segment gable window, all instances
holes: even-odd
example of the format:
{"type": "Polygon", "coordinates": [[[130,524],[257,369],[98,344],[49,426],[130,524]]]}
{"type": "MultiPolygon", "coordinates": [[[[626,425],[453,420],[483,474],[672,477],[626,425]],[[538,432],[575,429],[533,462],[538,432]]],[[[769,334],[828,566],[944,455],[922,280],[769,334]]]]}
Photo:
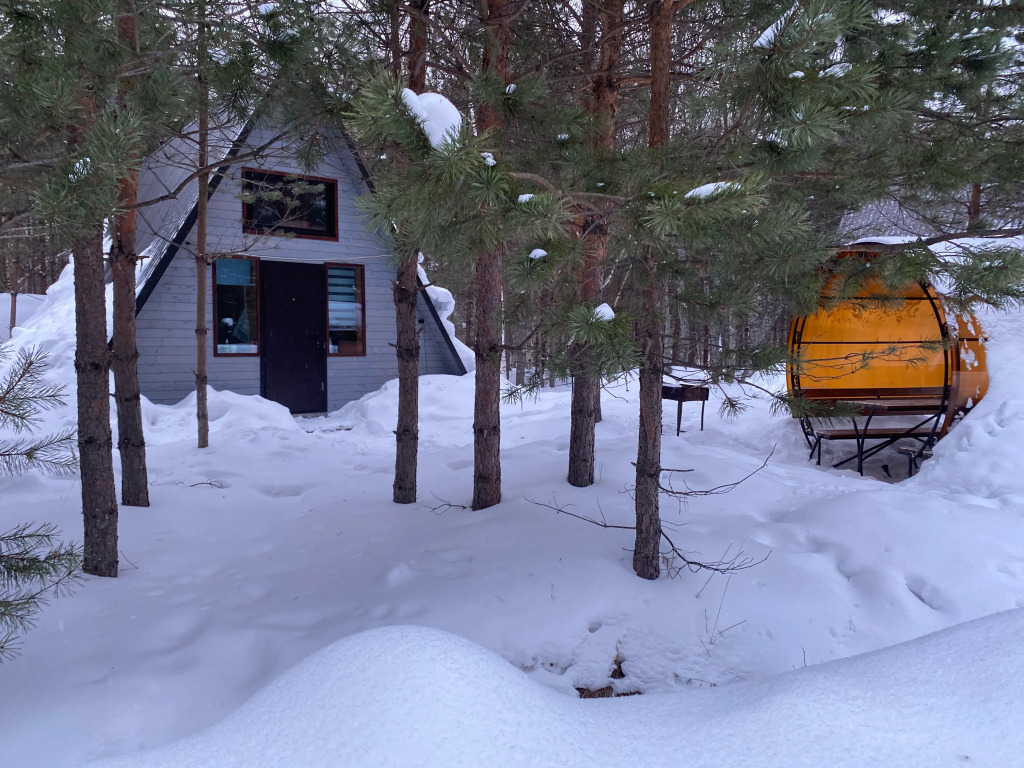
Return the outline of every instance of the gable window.
{"type": "Polygon", "coordinates": [[[255,355],[259,353],[259,342],[257,261],[253,259],[237,258],[225,258],[216,260],[213,265],[215,341],[215,355],[255,355]]]}
{"type": "Polygon", "coordinates": [[[332,179],[281,173],[252,169],[243,169],[243,228],[246,233],[288,235],[303,238],[337,240],[337,182],[332,179]]]}
{"type": "Polygon", "coordinates": [[[361,356],[366,354],[365,334],[364,271],[362,266],[354,265],[327,265],[328,321],[328,335],[329,339],[328,354],[333,355],[361,356]]]}

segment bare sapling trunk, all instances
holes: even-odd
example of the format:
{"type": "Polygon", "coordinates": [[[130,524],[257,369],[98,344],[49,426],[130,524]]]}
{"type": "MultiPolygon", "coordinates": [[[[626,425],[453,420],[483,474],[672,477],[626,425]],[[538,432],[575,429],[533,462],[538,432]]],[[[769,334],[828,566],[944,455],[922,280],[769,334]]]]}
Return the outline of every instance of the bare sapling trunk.
{"type": "Polygon", "coordinates": [[[78,237],[74,244],[74,277],[76,320],[76,346],[75,363],[77,388],[79,461],[84,525],[83,567],[84,573],[115,578],[118,574],[118,510],[113,470],[110,417],[109,369],[110,355],[107,344],[102,230],[97,226],[95,231],[78,237]]]}
{"type": "Polygon", "coordinates": [[[118,201],[125,211],[112,219],[111,267],[113,284],[113,317],[112,366],[115,388],[115,399],[118,427],[118,448],[121,460],[122,505],[149,507],[147,464],[138,373],[138,351],[136,341],[135,299],[136,295],[136,215],[133,207],[137,197],[137,174],[133,173],[121,182],[118,201]]]}
{"type": "MultiPolygon", "coordinates": [[[[502,345],[502,252],[499,248],[491,252],[483,253],[477,256],[474,278],[476,320],[474,424],[474,483],[472,509],[477,510],[495,505],[501,501],[500,431],[500,396],[502,345]]],[[[508,55],[511,44],[508,0],[486,0],[483,10],[485,32],[483,68],[493,72],[503,81],[507,81],[508,55]]],[[[500,126],[499,115],[489,103],[483,101],[477,109],[477,127],[480,131],[500,126]]]]}
{"type": "Polygon", "coordinates": [[[19,266],[16,257],[12,257],[11,262],[11,268],[9,278],[10,305],[8,338],[13,338],[13,331],[17,322],[17,307],[19,272],[19,266]]]}
{"type": "Polygon", "coordinates": [[[399,391],[398,416],[396,431],[396,456],[393,501],[402,504],[415,503],[417,490],[418,425],[418,375],[420,347],[416,315],[417,293],[418,295],[416,257],[407,257],[399,264],[397,279],[393,286],[397,329],[396,350],[398,365],[399,391]]]}
{"type": "Polygon", "coordinates": [[[197,446],[201,449],[209,446],[208,378],[207,354],[208,329],[206,312],[207,292],[207,269],[209,264],[207,248],[207,231],[210,175],[208,170],[209,158],[209,86],[201,70],[208,60],[206,44],[207,21],[205,3],[201,3],[198,29],[200,66],[198,81],[200,100],[198,123],[198,185],[195,262],[196,266],[196,366],[195,371],[197,434],[197,446]]]}

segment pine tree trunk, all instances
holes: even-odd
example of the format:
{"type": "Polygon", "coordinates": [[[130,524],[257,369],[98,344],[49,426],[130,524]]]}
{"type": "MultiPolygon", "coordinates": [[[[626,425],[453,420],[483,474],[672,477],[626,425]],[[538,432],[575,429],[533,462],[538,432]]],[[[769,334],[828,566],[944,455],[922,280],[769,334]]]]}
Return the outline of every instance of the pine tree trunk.
{"type": "Polygon", "coordinates": [[[84,524],[83,571],[89,574],[115,578],[118,573],[118,511],[112,461],[112,436],[110,422],[109,365],[110,359],[107,341],[102,231],[98,228],[93,232],[79,237],[74,244],[74,275],[76,322],[76,345],[75,364],[77,384],[79,460],[84,524]]]}
{"type": "Polygon", "coordinates": [[[122,505],[149,507],[147,467],[137,360],[135,304],[136,290],[136,213],[132,207],[137,200],[137,172],[120,182],[119,201],[125,212],[114,217],[112,223],[111,265],[113,284],[113,321],[112,364],[115,386],[115,398],[118,426],[118,448],[121,460],[122,494],[122,505]]]}
{"type": "Polygon", "coordinates": [[[501,502],[500,429],[500,364],[501,356],[500,319],[501,267],[500,254],[487,253],[478,257],[476,264],[476,318],[477,340],[475,352],[476,372],[474,410],[474,484],[472,506],[474,510],[484,509],[501,502]]]}
{"type": "Polygon", "coordinates": [[[573,380],[571,412],[568,483],[576,487],[588,487],[594,483],[595,422],[594,406],[599,396],[599,378],[591,375],[576,375],[573,380]]]}
{"type": "MultiPolygon", "coordinates": [[[[640,412],[635,484],[636,535],[633,562],[634,571],[643,579],[657,579],[660,574],[659,556],[661,533],[659,490],[661,469],[663,343],[659,286],[656,275],[652,275],[650,284],[645,290],[639,336],[642,349],[642,358],[640,370],[640,412]]],[[[648,265],[653,266],[651,258],[648,265]]]]}
{"type": "Polygon", "coordinates": [[[427,51],[429,39],[430,11],[430,0],[412,0],[410,14],[408,67],[409,71],[409,87],[418,94],[426,90],[427,51]]]}
{"type": "MultiPolygon", "coordinates": [[[[396,311],[396,349],[399,385],[399,396],[396,432],[396,457],[393,487],[393,502],[405,504],[416,502],[417,489],[418,431],[419,335],[416,313],[418,293],[418,273],[417,254],[407,254],[399,262],[393,292],[396,311]]],[[[409,88],[417,93],[425,91],[426,63],[429,23],[429,0],[415,0],[410,21],[410,45],[408,57],[409,88]]],[[[393,31],[397,36],[400,18],[395,16],[393,31]]]]}
{"type": "MultiPolygon", "coordinates": [[[[648,282],[644,291],[638,334],[642,350],[640,370],[640,411],[635,493],[636,533],[633,561],[634,571],[642,578],[656,580],[660,574],[659,558],[661,531],[659,496],[661,457],[663,350],[662,286],[654,251],[648,247],[645,254],[644,272],[648,282]]],[[[654,147],[666,145],[669,139],[669,117],[671,38],[675,0],[661,0],[653,7],[650,36],[651,62],[651,88],[649,146],[654,147]]]]}
{"type": "Polygon", "coordinates": [[[669,138],[671,78],[671,41],[676,0],[656,0],[652,12],[650,39],[651,70],[649,128],[649,146],[654,147],[667,145],[669,138]]]}
{"type": "MultiPolygon", "coordinates": [[[[568,483],[577,487],[586,487],[594,483],[595,445],[595,426],[600,418],[600,372],[594,370],[589,347],[575,349],[574,359],[569,454],[568,483]]],[[[592,107],[596,123],[601,127],[594,141],[595,148],[613,154],[615,149],[615,123],[619,93],[617,70],[621,56],[623,0],[603,0],[599,13],[602,23],[600,70],[594,81],[592,107]]],[[[593,307],[598,303],[604,262],[607,256],[610,236],[606,225],[599,223],[590,229],[584,249],[584,260],[580,283],[580,300],[593,307]]],[[[595,216],[602,217],[604,213],[599,211],[595,216]]]]}
{"type": "Polygon", "coordinates": [[[387,6],[387,11],[389,18],[389,33],[387,46],[388,58],[390,66],[391,76],[395,81],[400,81],[402,73],[401,15],[401,8],[399,0],[392,0],[387,6]]]}
{"type": "Polygon", "coordinates": [[[417,264],[414,256],[408,257],[399,263],[397,279],[393,286],[397,329],[396,350],[398,365],[399,390],[398,417],[396,431],[396,458],[392,500],[396,503],[407,504],[416,502],[417,483],[418,427],[418,372],[420,351],[416,313],[418,289],[417,282],[417,264]]]}
{"type": "Polygon", "coordinates": [[[197,446],[201,449],[209,446],[208,378],[207,347],[208,332],[206,311],[207,291],[207,268],[209,263],[207,249],[207,230],[210,174],[207,168],[209,161],[209,86],[202,71],[208,60],[206,36],[207,29],[206,5],[204,1],[200,6],[198,27],[200,66],[198,85],[200,93],[200,103],[198,119],[198,185],[195,259],[196,267],[196,364],[195,373],[197,433],[197,446]]]}
{"type": "MultiPolygon", "coordinates": [[[[474,414],[474,484],[472,508],[478,511],[501,502],[500,431],[501,331],[502,255],[500,250],[478,255],[475,267],[476,343],[475,353],[476,367],[474,414]]],[[[508,0],[485,0],[484,19],[485,32],[483,69],[506,81],[511,35],[508,0]]],[[[477,109],[477,127],[479,131],[500,126],[499,115],[489,103],[483,101],[477,109]]]]}

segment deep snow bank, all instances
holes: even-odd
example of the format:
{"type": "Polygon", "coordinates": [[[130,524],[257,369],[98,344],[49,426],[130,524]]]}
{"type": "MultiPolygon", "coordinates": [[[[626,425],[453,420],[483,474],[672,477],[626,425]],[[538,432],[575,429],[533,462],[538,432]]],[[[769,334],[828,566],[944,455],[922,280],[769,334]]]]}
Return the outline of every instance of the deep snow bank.
{"type": "Polygon", "coordinates": [[[989,617],[885,650],[784,675],[777,678],[678,695],[591,701],[572,700],[539,686],[495,654],[454,635],[428,628],[392,627],[356,634],[315,654],[268,686],[228,719],[201,734],[157,751],[98,765],[108,768],[226,768],[362,766],[517,766],[620,766],[633,764],[642,752],[644,766],[857,766],[1013,765],[1024,749],[1024,651],[1017,640],[1024,631],[1024,610],[989,617]]]}

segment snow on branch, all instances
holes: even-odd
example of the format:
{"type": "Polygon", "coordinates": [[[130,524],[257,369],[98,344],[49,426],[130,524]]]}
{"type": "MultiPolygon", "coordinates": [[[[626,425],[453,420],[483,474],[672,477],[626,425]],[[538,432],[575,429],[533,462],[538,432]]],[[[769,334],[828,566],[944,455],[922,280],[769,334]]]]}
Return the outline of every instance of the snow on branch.
{"type": "Polygon", "coordinates": [[[785,29],[791,18],[799,8],[799,2],[795,2],[789,10],[773,24],[763,31],[759,38],[754,42],[752,47],[757,48],[771,48],[774,44],[779,34],[785,29]]]}
{"type": "Polygon", "coordinates": [[[462,124],[462,116],[456,107],[443,95],[431,92],[417,94],[409,88],[403,88],[401,96],[404,103],[420,124],[433,148],[437,148],[443,144],[457,140],[462,124]]]}

